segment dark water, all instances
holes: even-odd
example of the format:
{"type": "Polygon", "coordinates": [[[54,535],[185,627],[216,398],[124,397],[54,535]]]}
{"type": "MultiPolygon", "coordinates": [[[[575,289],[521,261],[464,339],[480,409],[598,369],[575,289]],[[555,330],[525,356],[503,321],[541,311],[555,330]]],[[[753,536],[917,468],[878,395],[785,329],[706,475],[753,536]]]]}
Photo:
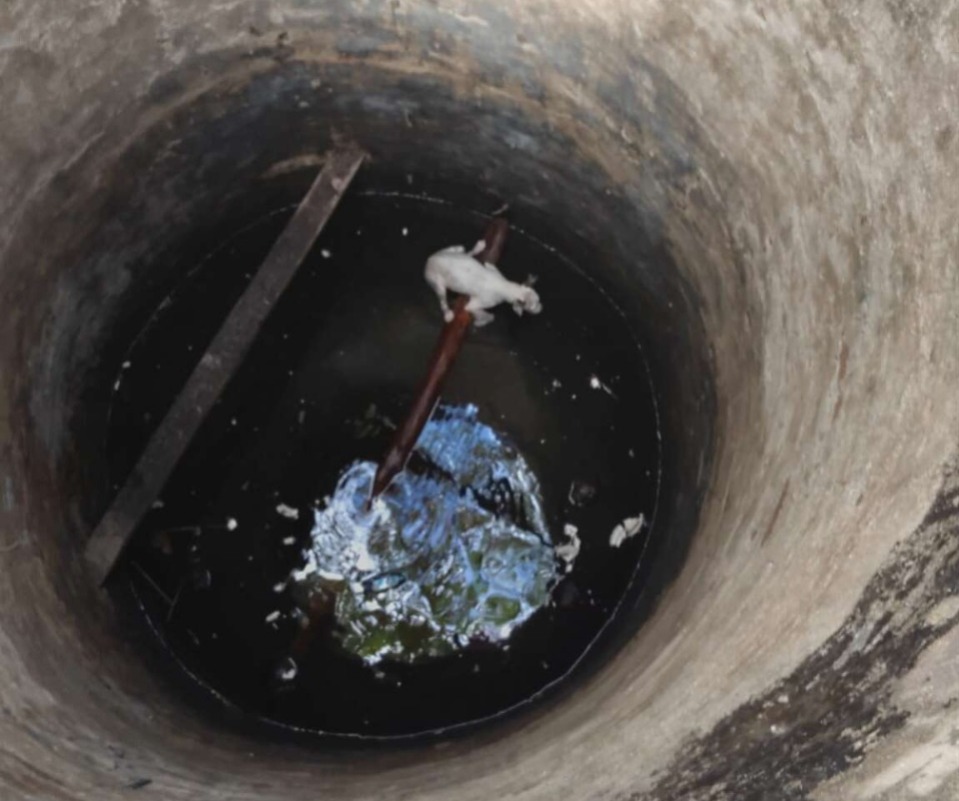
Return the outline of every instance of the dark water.
{"type": "MultiPolygon", "coordinates": [[[[505,645],[473,641],[452,655],[409,662],[387,660],[370,667],[342,647],[335,621],[321,599],[304,624],[303,603],[284,587],[310,541],[313,508],[332,492],[343,469],[357,460],[378,460],[390,441],[390,426],[403,417],[443,323],[435,299],[421,277],[427,255],[452,243],[471,245],[486,226],[483,216],[416,197],[360,195],[345,200],[193,444],[133,543],[116,584],[132,590],[148,622],[185,674],[251,716],[315,732],[375,736],[408,735],[478,721],[515,707],[566,676],[590,648],[628,592],[653,525],[613,549],[609,538],[618,522],[639,515],[654,519],[661,450],[652,391],[641,353],[615,303],[558,254],[513,229],[500,266],[515,281],[534,273],[545,310],[537,317],[518,318],[504,306],[491,326],[471,333],[448,382],[444,403],[477,406],[479,420],[514,445],[539,479],[547,525],[555,543],[564,542],[563,527],[575,525],[582,545],[573,569],[552,588],[552,600],[514,631],[505,645]],[[276,670],[296,650],[296,679],[281,681],[276,670]],[[297,520],[277,512],[280,505],[298,510],[297,520]]],[[[293,210],[284,208],[231,238],[195,268],[158,310],[125,356],[112,409],[110,447],[115,483],[120,485],[154,427],[293,210]]]]}

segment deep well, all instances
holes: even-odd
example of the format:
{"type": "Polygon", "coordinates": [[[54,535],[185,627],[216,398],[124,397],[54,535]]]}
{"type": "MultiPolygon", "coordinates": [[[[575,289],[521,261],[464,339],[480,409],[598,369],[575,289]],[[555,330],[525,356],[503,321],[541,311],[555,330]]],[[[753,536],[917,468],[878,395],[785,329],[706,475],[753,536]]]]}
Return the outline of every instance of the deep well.
{"type": "Polygon", "coordinates": [[[956,798],[959,794],[959,636],[952,630],[959,607],[959,6],[950,0],[788,4],[627,0],[503,3],[436,0],[194,3],[183,0],[12,0],[0,9],[0,708],[0,799],[103,799],[142,794],[165,799],[730,799],[956,798]],[[138,655],[81,560],[84,541],[111,497],[103,463],[104,405],[120,350],[176,278],[177,258],[201,234],[299,199],[324,153],[336,138],[359,141],[371,154],[364,185],[393,188],[412,175],[421,191],[490,208],[505,198],[530,231],[577,258],[615,297],[642,337],[659,394],[666,459],[658,528],[668,535],[628,639],[565,694],[496,728],[414,747],[352,750],[254,740],[196,713],[138,655]]]}

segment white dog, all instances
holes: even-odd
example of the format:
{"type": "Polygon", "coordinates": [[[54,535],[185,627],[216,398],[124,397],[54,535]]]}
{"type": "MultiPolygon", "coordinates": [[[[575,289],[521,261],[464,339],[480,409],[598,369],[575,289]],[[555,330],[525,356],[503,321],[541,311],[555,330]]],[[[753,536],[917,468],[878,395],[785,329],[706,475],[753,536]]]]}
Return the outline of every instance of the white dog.
{"type": "Polygon", "coordinates": [[[489,263],[484,264],[474,257],[485,248],[485,241],[480,240],[468,254],[462,246],[452,246],[433,254],[427,261],[424,274],[426,280],[437,295],[444,318],[448,322],[454,317],[447,301],[447,290],[470,296],[466,308],[473,316],[478,328],[494,320],[494,316],[486,310],[505,302],[510,304],[516,314],[521,315],[525,312],[537,314],[543,309],[538,295],[530,285],[515,283],[506,279],[494,265],[489,263]]]}

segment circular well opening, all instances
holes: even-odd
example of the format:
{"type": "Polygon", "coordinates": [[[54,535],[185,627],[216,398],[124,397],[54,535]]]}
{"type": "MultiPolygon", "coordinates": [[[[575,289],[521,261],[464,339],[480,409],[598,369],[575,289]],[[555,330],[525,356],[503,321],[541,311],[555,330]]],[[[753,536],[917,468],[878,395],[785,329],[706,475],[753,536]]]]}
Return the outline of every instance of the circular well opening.
{"type": "MultiPolygon", "coordinates": [[[[188,76],[168,75],[121,136],[96,146],[61,186],[77,194],[69,224],[42,243],[63,271],[49,277],[60,285],[28,320],[45,356],[17,375],[28,418],[43,421],[24,443],[21,478],[44,492],[45,560],[59,595],[70,600],[78,648],[98,666],[98,687],[143,699],[188,742],[205,741],[215,732],[224,757],[266,737],[330,743],[338,738],[417,741],[422,734],[477,733],[481,723],[495,739],[560,708],[588,686],[637,632],[682,564],[710,473],[713,422],[712,371],[698,302],[681,265],[697,247],[673,252],[663,237],[662,194],[691,171],[692,141],[679,138],[673,160],[651,160],[637,175],[623,162],[620,132],[599,126],[588,105],[569,112],[562,123],[532,95],[491,90],[469,94],[449,75],[412,74],[380,63],[271,61],[266,69],[239,70],[190,94],[188,76]],[[501,268],[516,281],[536,273],[545,312],[531,319],[500,308],[495,323],[470,335],[444,401],[454,409],[475,404],[479,420],[521,453],[541,483],[549,533],[558,545],[573,525],[583,546],[572,573],[557,576],[549,603],[514,632],[509,648],[463,648],[467,655],[373,670],[316,647],[315,665],[342,666],[337,704],[316,715],[325,689],[277,691],[274,668],[290,636],[294,601],[272,591],[296,565],[309,534],[309,516],[352,459],[377,459],[406,406],[440,329],[439,309],[421,274],[426,255],[451,243],[470,245],[505,202],[512,228],[501,268]],[[85,540],[225,313],[309,186],[325,153],[342,139],[361,143],[371,157],[290,289],[138,537],[132,557],[111,587],[112,605],[92,586],[79,558],[85,540]],[[261,480],[256,509],[239,506],[243,463],[261,480]],[[641,515],[643,533],[611,547],[616,525],[641,515]],[[197,526],[203,560],[197,585],[189,553],[197,526]],[[215,634],[229,642],[215,655],[192,653],[215,634]],[[175,628],[207,615],[224,628],[175,628]],[[263,567],[248,594],[246,564],[263,567]],[[298,522],[277,514],[280,503],[299,510],[298,522]],[[302,408],[309,438],[298,438],[302,408]],[[164,545],[154,535],[179,528],[164,545]],[[227,534],[250,549],[235,553],[227,534]],[[229,740],[224,725],[247,736],[229,740]]],[[[34,674],[74,683],[41,653],[34,674]]],[[[153,727],[160,752],[170,729],[153,727]]]]}
{"type": "MultiPolygon", "coordinates": [[[[127,594],[169,653],[168,670],[182,670],[210,693],[259,721],[302,732],[363,738],[408,737],[474,726],[519,709],[569,678],[616,629],[635,625],[620,609],[636,601],[651,568],[643,559],[654,536],[662,460],[655,388],[638,338],[613,297],[568,257],[520,229],[513,230],[500,266],[507,275],[535,274],[545,313],[520,319],[501,306],[495,322],[471,333],[423,439],[438,445],[415,450],[409,473],[433,473],[426,493],[405,499],[397,488],[385,493],[386,504],[410,511],[400,538],[435,538],[428,555],[380,574],[371,563],[353,577],[367,586],[356,594],[329,574],[339,559],[329,552],[308,558],[315,530],[348,464],[379,461],[408,407],[443,323],[435,298],[421,277],[426,256],[451,243],[468,242],[486,227],[485,215],[426,196],[359,188],[343,202],[139,532],[112,586],[119,601],[127,594]],[[491,533],[502,519],[545,537],[544,585],[533,592],[528,565],[533,549],[491,533]],[[422,522],[438,487],[447,486],[489,514],[462,524],[459,517],[422,522]],[[523,479],[490,459],[489,436],[519,455],[531,478],[523,479]],[[523,484],[532,479],[543,520],[534,527],[525,518],[523,484]],[[463,562],[425,566],[465,547],[463,562]],[[520,616],[513,606],[520,602],[534,605],[520,616]],[[415,575],[426,583],[409,596],[415,575]]],[[[123,353],[111,404],[108,443],[114,486],[120,484],[200,354],[287,219],[291,209],[280,208],[238,231],[188,269],[123,353]]]]}
{"type": "Polygon", "coordinates": [[[164,231],[127,266],[143,280],[123,290],[101,329],[74,445],[96,456],[84,477],[86,514],[96,515],[122,483],[153,430],[319,168],[323,149],[303,155],[301,142],[329,143],[332,129],[363,143],[372,156],[279,305],[139,533],[113,596],[127,612],[125,633],[190,703],[247,729],[379,739],[461,730],[572,692],[633,634],[678,566],[695,519],[711,427],[708,372],[693,380],[670,359],[674,353],[697,353],[696,317],[680,323],[690,304],[668,251],[659,247],[627,197],[570,138],[521,105],[465,101],[428,77],[420,84],[325,65],[254,77],[237,92],[204,96],[140,137],[123,157],[141,192],[162,182],[180,205],[164,231]],[[521,454],[539,482],[547,530],[558,555],[571,547],[579,552],[568,576],[561,556],[540,609],[494,648],[480,636],[440,658],[365,664],[343,651],[343,620],[310,628],[321,632],[296,660],[296,680],[277,683],[311,604],[289,579],[302,566],[313,517],[351,461],[379,460],[421,377],[442,322],[435,298],[421,277],[426,256],[450,244],[471,244],[504,203],[513,227],[501,267],[516,282],[535,276],[545,313],[519,318],[502,306],[494,323],[471,334],[442,399],[447,408],[475,408],[479,421],[521,454]],[[612,532],[635,523],[639,533],[619,542],[612,532]],[[675,312],[661,325],[663,297],[675,312]]]}
{"type": "MultiPolygon", "coordinates": [[[[390,794],[428,799],[569,794],[580,796],[682,795],[685,787],[774,794],[785,764],[806,790],[838,766],[829,738],[807,736],[820,706],[782,708],[788,738],[760,724],[765,707],[750,704],[830,640],[898,542],[924,517],[955,448],[954,353],[955,154],[948,48],[935,47],[952,21],[944,11],[903,15],[883,5],[863,14],[834,9],[696,8],[533,2],[510,8],[425,2],[378,4],[85,4],[66,17],[60,5],[39,0],[10,12],[12,34],[0,49],[0,92],[8,109],[0,147],[3,213],[0,222],[0,521],[4,524],[0,671],[5,689],[0,732],[10,758],[2,782],[15,796],[122,798],[147,777],[164,797],[370,798],[390,794]],[[250,720],[160,665],[139,618],[93,586],[81,558],[86,539],[112,497],[121,458],[111,437],[116,383],[131,342],[207,253],[303,197],[323,153],[341,140],[359,142],[372,156],[353,194],[430,197],[451,204],[468,245],[487,214],[508,200],[516,242],[544,242],[611,298],[647,360],[662,433],[660,489],[640,582],[569,682],[493,731],[412,751],[379,748],[356,759],[267,743],[262,726],[239,737],[219,723],[250,720]],[[709,741],[683,744],[739,710],[709,741]]],[[[536,320],[502,319],[470,341],[475,353],[492,337],[543,331],[552,307],[536,320]]],[[[833,698],[863,699],[837,661],[817,684],[833,698]]],[[[424,347],[433,340],[437,313],[417,276],[407,286],[423,305],[424,347]]],[[[533,464],[537,447],[515,423],[503,432],[533,464]]],[[[874,642],[869,615],[850,641],[874,642]]],[[[875,708],[885,707],[887,682],[878,678],[875,708]]],[[[277,411],[282,405],[288,375],[274,387],[277,411]]],[[[134,390],[132,371],[118,393],[134,390]]]]}

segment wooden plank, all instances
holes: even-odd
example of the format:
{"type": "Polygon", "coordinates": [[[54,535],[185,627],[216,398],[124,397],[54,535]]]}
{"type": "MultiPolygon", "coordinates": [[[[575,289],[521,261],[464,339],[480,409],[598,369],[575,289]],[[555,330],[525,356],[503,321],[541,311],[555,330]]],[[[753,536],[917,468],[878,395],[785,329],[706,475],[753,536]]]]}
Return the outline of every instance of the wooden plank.
{"type": "Polygon", "coordinates": [[[323,168],[245,291],[236,303],[148,443],[133,471],[94,531],[86,547],[86,557],[98,583],[105,581],[128,543],[134,531],[155,501],[210,410],[241,363],[264,322],[322,231],[366,156],[357,149],[341,149],[328,154],[323,168]]]}

